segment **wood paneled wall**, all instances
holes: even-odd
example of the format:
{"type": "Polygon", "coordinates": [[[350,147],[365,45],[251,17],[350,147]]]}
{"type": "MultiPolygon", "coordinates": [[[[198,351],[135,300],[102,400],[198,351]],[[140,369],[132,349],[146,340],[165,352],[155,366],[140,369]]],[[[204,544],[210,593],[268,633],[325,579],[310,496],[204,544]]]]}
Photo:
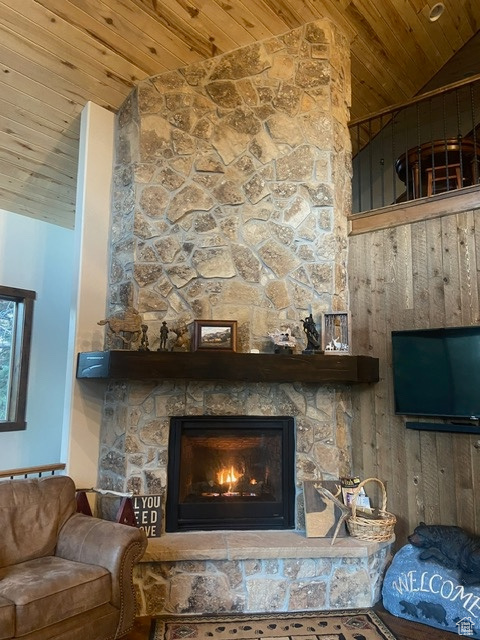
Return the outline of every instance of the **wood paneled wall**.
{"type": "Polygon", "coordinates": [[[397,545],[405,544],[407,536],[421,519],[430,524],[456,524],[480,535],[480,435],[456,434],[407,430],[404,417],[394,415],[391,352],[391,330],[479,324],[480,208],[423,221],[373,231],[350,237],[349,264],[352,323],[352,342],[355,353],[377,356],[380,360],[380,382],[374,385],[354,388],[353,455],[354,472],[364,477],[376,476],[386,483],[388,500],[387,509],[397,515],[397,545]]]}

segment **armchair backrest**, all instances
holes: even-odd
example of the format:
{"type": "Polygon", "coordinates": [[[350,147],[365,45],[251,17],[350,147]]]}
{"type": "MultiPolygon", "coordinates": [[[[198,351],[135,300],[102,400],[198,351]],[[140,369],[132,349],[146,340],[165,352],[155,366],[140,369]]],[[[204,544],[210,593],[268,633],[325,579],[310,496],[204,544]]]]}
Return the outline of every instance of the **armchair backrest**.
{"type": "Polygon", "coordinates": [[[65,523],[76,511],[75,488],[73,480],[67,476],[50,476],[44,478],[4,480],[0,482],[0,567],[8,566],[35,558],[54,554],[59,531],[65,523]]]}

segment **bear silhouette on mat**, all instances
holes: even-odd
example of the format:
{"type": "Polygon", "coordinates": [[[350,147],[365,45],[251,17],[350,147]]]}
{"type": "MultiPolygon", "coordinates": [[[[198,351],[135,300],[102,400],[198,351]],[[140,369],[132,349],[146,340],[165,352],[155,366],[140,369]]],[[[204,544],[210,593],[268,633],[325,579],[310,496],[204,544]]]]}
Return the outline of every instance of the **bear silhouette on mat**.
{"type": "Polygon", "coordinates": [[[417,607],[422,613],[425,618],[430,618],[436,620],[440,624],[447,625],[446,612],[443,606],[439,604],[421,601],[417,603],[417,607]]]}
{"type": "Polygon", "coordinates": [[[407,601],[402,600],[398,603],[402,606],[401,612],[410,616],[418,618],[418,614],[416,605],[407,601]]]}
{"type": "Polygon", "coordinates": [[[461,528],[456,526],[440,525],[426,525],[422,521],[408,538],[409,543],[424,550],[419,555],[420,560],[433,560],[450,569],[458,569],[460,573],[460,581],[466,585],[480,584],[480,537],[471,535],[461,528]]]}

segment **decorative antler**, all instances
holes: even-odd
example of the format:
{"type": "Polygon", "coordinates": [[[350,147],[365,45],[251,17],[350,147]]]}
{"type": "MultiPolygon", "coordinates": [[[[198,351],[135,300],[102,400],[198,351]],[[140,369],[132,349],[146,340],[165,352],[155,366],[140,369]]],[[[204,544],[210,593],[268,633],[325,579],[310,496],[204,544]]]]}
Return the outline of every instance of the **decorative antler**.
{"type": "MultiPolygon", "coordinates": [[[[343,504],[343,503],[327,489],[320,484],[315,484],[314,487],[317,491],[321,495],[326,498],[332,500],[336,506],[340,509],[342,514],[337,523],[333,537],[331,543],[332,546],[335,541],[339,531],[342,524],[351,514],[351,509],[343,504]]],[[[336,495],[340,495],[341,492],[340,487],[336,495]]]]}

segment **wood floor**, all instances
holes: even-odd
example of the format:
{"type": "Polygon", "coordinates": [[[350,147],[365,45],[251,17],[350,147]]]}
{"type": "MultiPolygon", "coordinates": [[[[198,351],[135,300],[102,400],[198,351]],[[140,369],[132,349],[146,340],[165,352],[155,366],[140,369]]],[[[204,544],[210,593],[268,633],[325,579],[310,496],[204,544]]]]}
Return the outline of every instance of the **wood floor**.
{"type": "Polygon", "coordinates": [[[141,617],[143,618],[137,618],[133,629],[128,635],[124,636],[122,640],[148,640],[150,631],[151,622],[152,618],[141,617]]]}
{"type": "MultiPolygon", "coordinates": [[[[377,613],[392,631],[398,640],[454,640],[454,638],[459,638],[458,634],[444,631],[425,625],[411,622],[394,616],[385,611],[381,605],[376,605],[374,608],[377,613]]],[[[151,618],[138,618],[134,628],[128,635],[124,637],[124,640],[149,640],[149,636],[151,623],[151,618]]]]}

